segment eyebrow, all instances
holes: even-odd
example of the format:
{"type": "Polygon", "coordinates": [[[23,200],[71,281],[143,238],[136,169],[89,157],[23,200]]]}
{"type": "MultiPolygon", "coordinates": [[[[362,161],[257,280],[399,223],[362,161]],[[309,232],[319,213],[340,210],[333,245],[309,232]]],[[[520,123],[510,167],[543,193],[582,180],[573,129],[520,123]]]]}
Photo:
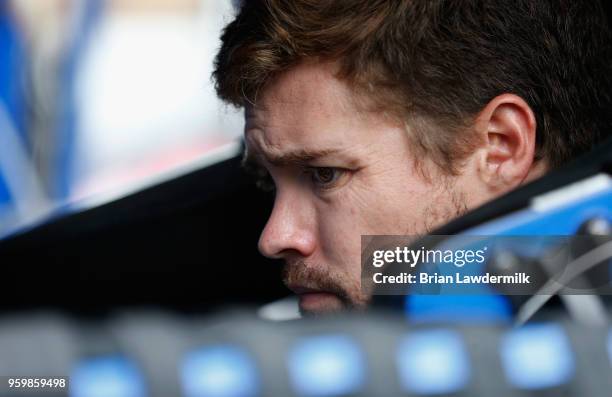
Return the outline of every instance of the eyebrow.
{"type": "Polygon", "coordinates": [[[282,154],[266,154],[254,153],[245,148],[242,164],[245,166],[252,165],[262,165],[261,157],[265,158],[266,162],[276,166],[297,165],[303,165],[314,160],[328,156],[339,152],[338,150],[332,149],[315,150],[299,149],[294,151],[290,151],[282,154]]]}

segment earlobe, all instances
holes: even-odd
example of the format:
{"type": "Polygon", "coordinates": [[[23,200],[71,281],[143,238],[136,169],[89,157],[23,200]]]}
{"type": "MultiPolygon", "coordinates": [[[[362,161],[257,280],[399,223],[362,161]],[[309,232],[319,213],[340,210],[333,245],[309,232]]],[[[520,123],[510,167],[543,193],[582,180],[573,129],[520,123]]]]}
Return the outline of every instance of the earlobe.
{"type": "Polygon", "coordinates": [[[526,179],[534,163],[536,127],[535,117],[529,105],[521,98],[513,94],[503,94],[493,99],[479,114],[475,125],[485,144],[480,153],[479,166],[479,173],[482,181],[492,193],[501,194],[518,186],[526,179]]]}

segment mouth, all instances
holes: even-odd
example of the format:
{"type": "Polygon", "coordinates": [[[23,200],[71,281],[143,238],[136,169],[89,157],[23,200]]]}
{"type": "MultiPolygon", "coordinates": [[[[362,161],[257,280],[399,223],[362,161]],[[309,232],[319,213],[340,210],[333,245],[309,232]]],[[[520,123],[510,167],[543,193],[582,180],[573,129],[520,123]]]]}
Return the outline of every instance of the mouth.
{"type": "Polygon", "coordinates": [[[299,304],[300,310],[304,313],[318,313],[333,312],[341,310],[344,308],[344,304],[337,293],[327,290],[299,285],[288,285],[288,288],[296,294],[299,298],[299,304]]]}

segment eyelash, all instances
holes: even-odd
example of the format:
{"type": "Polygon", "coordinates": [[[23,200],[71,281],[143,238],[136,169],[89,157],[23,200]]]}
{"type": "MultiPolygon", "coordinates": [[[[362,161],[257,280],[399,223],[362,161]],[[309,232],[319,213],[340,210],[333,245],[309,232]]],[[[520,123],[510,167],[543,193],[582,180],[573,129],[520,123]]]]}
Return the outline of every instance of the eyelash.
{"type": "Polygon", "coordinates": [[[330,167],[307,167],[304,171],[309,177],[314,186],[320,189],[324,190],[333,188],[336,184],[342,175],[343,170],[338,168],[330,167]],[[320,181],[320,177],[317,176],[317,173],[321,171],[329,171],[333,172],[332,180],[328,182],[324,182],[320,181]]]}
{"type": "MultiPolygon", "coordinates": [[[[339,168],[329,167],[304,167],[303,173],[309,177],[310,181],[317,189],[324,190],[332,189],[343,175],[345,170],[339,168]],[[317,179],[317,173],[323,170],[334,172],[333,179],[329,182],[321,182],[319,177],[317,179]]],[[[256,186],[261,190],[267,192],[274,192],[276,188],[275,184],[271,176],[267,170],[261,168],[257,168],[251,172],[255,177],[256,186]]]]}

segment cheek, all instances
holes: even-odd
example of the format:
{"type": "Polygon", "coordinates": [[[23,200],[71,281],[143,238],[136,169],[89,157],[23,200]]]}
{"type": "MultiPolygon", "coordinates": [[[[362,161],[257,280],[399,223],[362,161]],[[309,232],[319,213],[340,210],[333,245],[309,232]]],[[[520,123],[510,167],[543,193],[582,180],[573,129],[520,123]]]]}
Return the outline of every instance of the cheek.
{"type": "Polygon", "coordinates": [[[354,194],[356,204],[354,208],[355,215],[359,226],[358,230],[363,234],[381,235],[386,234],[398,235],[411,234],[415,223],[420,219],[425,204],[431,202],[430,191],[425,184],[408,177],[403,178],[399,177],[391,181],[387,179],[382,183],[370,183],[368,188],[354,194]]]}
{"type": "Polygon", "coordinates": [[[361,236],[368,234],[372,235],[393,234],[398,235],[411,234],[420,231],[425,205],[431,202],[430,192],[425,184],[415,178],[405,177],[398,172],[392,182],[389,177],[374,178],[353,183],[350,187],[329,201],[316,206],[316,219],[320,260],[337,268],[341,267],[352,273],[360,270],[361,236]],[[414,183],[401,183],[410,179],[414,183]]]}
{"type": "Polygon", "coordinates": [[[324,262],[332,265],[336,268],[343,268],[344,270],[352,273],[354,267],[359,268],[360,260],[360,247],[362,228],[359,222],[360,219],[359,208],[345,200],[340,201],[323,205],[317,209],[318,231],[320,246],[320,254],[324,262]]]}

